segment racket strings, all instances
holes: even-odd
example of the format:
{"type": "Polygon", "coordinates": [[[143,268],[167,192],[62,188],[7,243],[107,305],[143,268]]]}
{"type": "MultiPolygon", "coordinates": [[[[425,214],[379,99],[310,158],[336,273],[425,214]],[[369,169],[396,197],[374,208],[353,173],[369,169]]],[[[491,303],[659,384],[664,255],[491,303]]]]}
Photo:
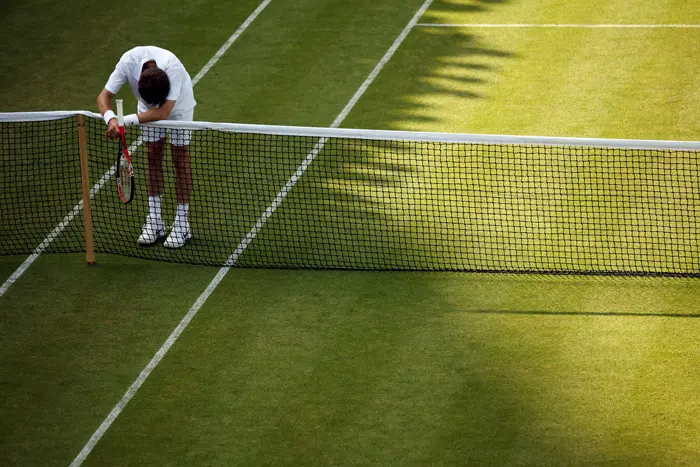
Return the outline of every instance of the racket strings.
{"type": "Polygon", "coordinates": [[[134,192],[134,176],[132,164],[128,152],[125,140],[125,136],[122,129],[120,140],[119,138],[119,152],[117,160],[117,182],[119,195],[123,203],[128,203],[133,200],[134,192]]]}

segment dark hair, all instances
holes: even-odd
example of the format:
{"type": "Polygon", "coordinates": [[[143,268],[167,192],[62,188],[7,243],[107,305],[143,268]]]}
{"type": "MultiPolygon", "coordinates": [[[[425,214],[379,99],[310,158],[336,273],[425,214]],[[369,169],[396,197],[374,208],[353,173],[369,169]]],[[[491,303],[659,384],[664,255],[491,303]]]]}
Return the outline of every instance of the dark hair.
{"type": "Polygon", "coordinates": [[[145,69],[141,74],[138,83],[138,91],[141,96],[148,104],[155,105],[163,105],[170,90],[170,83],[167,74],[162,70],[154,66],[145,69]]]}

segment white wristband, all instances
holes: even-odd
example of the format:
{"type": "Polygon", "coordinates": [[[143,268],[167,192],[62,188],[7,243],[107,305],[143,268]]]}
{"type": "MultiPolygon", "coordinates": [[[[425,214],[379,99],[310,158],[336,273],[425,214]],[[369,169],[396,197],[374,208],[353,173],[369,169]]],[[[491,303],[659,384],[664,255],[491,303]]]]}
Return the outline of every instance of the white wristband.
{"type": "Polygon", "coordinates": [[[137,114],[130,114],[125,116],[124,117],[124,125],[127,126],[131,126],[140,124],[137,114]]]}
{"type": "Polygon", "coordinates": [[[106,124],[109,125],[109,123],[112,119],[117,118],[115,114],[112,110],[107,110],[104,115],[103,117],[106,124]]]}

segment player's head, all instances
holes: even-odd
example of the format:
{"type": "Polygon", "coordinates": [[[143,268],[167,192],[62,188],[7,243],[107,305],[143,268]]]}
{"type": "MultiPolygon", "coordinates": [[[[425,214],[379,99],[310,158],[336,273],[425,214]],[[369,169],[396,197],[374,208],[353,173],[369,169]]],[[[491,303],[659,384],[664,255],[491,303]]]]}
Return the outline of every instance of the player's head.
{"type": "Polygon", "coordinates": [[[138,91],[141,96],[148,104],[155,105],[163,105],[170,90],[170,83],[166,72],[154,66],[150,66],[145,68],[141,73],[138,84],[138,91]]]}

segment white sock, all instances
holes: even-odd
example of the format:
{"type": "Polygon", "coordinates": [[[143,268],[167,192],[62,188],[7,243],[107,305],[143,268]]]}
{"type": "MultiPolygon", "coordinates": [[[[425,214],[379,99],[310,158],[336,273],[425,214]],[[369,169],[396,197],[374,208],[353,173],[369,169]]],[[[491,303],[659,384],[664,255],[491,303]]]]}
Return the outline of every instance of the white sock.
{"type": "Polygon", "coordinates": [[[188,203],[184,204],[178,204],[178,207],[176,217],[176,222],[182,224],[186,224],[187,222],[187,217],[189,205],[188,203]]]}
{"type": "Polygon", "coordinates": [[[149,195],[149,217],[153,220],[162,221],[162,210],[161,205],[162,199],[162,195],[149,195]]]}

